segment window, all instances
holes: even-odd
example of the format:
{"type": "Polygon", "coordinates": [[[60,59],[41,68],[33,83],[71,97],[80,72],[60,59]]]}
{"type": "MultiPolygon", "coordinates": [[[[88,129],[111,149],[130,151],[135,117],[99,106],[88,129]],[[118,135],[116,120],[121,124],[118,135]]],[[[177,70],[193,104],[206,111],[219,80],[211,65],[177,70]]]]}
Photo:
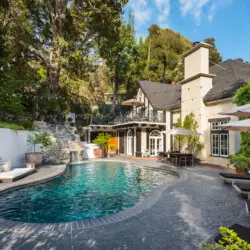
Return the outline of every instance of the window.
{"type": "Polygon", "coordinates": [[[212,134],[212,155],[217,156],[219,156],[219,134],[212,134]]]}
{"type": "Polygon", "coordinates": [[[219,128],[220,125],[226,124],[229,122],[227,121],[214,121],[212,122],[211,123],[211,155],[215,156],[226,157],[229,155],[229,136],[228,131],[222,130],[224,129],[219,128]]]}
{"type": "Polygon", "coordinates": [[[220,155],[226,157],[228,156],[228,133],[226,134],[220,134],[220,155]]]}

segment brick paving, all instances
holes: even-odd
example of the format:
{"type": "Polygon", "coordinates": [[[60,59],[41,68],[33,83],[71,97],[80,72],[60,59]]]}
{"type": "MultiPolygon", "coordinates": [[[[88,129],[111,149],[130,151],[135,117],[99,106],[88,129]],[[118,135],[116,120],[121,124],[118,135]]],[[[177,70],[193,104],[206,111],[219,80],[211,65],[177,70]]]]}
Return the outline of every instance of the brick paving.
{"type": "MultiPolygon", "coordinates": [[[[188,177],[179,182],[168,186],[162,194],[159,200],[154,204],[141,212],[121,221],[92,228],[80,228],[76,222],[75,227],[67,226],[60,230],[51,230],[54,225],[44,227],[38,224],[37,229],[29,230],[30,224],[13,227],[10,221],[8,225],[0,225],[0,248],[3,249],[191,249],[201,249],[200,243],[212,239],[217,232],[219,226],[229,226],[236,222],[240,223],[246,226],[250,226],[250,218],[246,217],[245,202],[235,191],[230,185],[224,184],[218,176],[218,172],[223,171],[206,167],[193,167],[191,168],[178,168],[182,175],[188,177]]],[[[113,159],[127,160],[137,165],[139,165],[176,170],[177,169],[149,159],[143,160],[136,160],[117,157],[113,159]]]]}

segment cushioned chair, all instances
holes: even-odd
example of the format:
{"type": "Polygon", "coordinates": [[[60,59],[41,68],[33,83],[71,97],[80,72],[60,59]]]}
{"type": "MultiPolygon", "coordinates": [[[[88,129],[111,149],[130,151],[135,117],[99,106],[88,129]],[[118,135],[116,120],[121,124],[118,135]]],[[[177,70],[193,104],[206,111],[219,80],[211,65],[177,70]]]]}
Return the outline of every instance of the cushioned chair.
{"type": "Polygon", "coordinates": [[[240,194],[247,197],[250,195],[250,183],[233,183],[233,186],[236,191],[240,194]]]}
{"type": "MultiPolygon", "coordinates": [[[[238,224],[235,224],[228,228],[231,229],[237,233],[238,237],[239,237],[250,244],[250,228],[248,228],[238,224]]],[[[218,243],[221,239],[222,241],[222,236],[220,234],[215,237],[215,242],[217,242],[218,243]]]]}
{"type": "Polygon", "coordinates": [[[13,182],[25,177],[31,174],[36,172],[36,169],[30,168],[17,168],[10,171],[0,173],[0,182],[13,182]]]}
{"type": "Polygon", "coordinates": [[[219,173],[220,177],[227,183],[249,183],[250,185],[250,175],[248,174],[243,174],[243,175],[231,173],[219,173]]]}

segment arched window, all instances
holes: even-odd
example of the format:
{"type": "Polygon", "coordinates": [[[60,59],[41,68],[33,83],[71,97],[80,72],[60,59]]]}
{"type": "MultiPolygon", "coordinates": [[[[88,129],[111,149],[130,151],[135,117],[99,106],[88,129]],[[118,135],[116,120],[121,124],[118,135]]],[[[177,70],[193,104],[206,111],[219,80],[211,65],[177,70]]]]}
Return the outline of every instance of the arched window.
{"type": "Polygon", "coordinates": [[[127,135],[128,137],[133,136],[132,131],[133,130],[128,130],[127,135]]]}
{"type": "Polygon", "coordinates": [[[155,130],[150,133],[150,137],[162,137],[162,134],[159,132],[161,131],[155,130]]]}

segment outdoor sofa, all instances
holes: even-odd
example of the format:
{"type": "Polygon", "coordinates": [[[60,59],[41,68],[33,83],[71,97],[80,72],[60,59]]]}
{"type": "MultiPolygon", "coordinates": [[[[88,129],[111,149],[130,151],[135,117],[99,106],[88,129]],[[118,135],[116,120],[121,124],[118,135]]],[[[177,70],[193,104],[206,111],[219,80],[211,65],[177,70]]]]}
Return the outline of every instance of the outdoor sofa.
{"type": "Polygon", "coordinates": [[[248,183],[236,183],[238,182],[232,184],[234,188],[238,193],[242,195],[250,198],[250,182],[248,183]]]}
{"type": "Polygon", "coordinates": [[[235,182],[240,183],[249,183],[250,185],[250,174],[243,174],[243,175],[231,173],[219,173],[220,177],[227,183],[237,183],[235,182]]]}
{"type": "Polygon", "coordinates": [[[25,177],[36,172],[36,169],[32,168],[16,168],[10,171],[2,172],[0,174],[0,182],[13,182],[25,177]]]}
{"type": "MultiPolygon", "coordinates": [[[[242,239],[250,244],[250,228],[248,228],[244,226],[237,224],[235,224],[228,228],[230,229],[237,233],[238,237],[242,239]]],[[[215,242],[217,242],[218,243],[221,239],[222,241],[222,238],[220,234],[215,237],[215,242]]]]}

